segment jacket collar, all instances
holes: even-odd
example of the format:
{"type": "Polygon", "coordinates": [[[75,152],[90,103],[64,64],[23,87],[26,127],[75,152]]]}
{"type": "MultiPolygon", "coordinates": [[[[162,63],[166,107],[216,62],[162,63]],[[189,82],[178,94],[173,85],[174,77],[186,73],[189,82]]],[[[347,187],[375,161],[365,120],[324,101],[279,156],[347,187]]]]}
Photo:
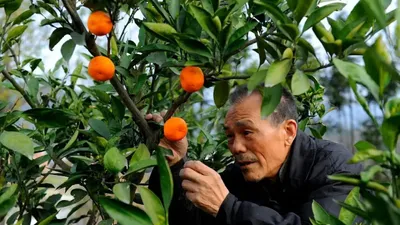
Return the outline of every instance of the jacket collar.
{"type": "Polygon", "coordinates": [[[287,158],[283,164],[278,174],[279,181],[286,186],[297,188],[301,188],[307,179],[315,162],[316,152],[316,146],[315,139],[302,131],[298,129],[297,135],[291,147],[289,154],[287,158]]]}

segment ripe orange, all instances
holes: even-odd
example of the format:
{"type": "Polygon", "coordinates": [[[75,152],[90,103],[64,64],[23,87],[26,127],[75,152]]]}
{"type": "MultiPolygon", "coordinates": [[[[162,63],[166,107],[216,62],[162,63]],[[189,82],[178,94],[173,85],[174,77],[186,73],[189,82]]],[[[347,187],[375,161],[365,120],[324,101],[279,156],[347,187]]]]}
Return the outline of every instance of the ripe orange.
{"type": "Polygon", "coordinates": [[[107,57],[103,56],[96,56],[90,60],[88,67],[88,72],[89,74],[94,80],[99,81],[104,81],[109,80],[114,76],[115,70],[115,66],[113,62],[107,57]]]}
{"type": "Polygon", "coordinates": [[[188,131],[187,125],[185,121],[181,118],[177,117],[172,117],[166,121],[164,125],[164,136],[167,140],[172,141],[178,141],[184,138],[186,135],[188,131]]]}
{"type": "Polygon", "coordinates": [[[87,23],[88,28],[90,32],[98,36],[103,36],[111,32],[113,25],[110,17],[106,12],[100,11],[96,11],[92,13],[89,16],[87,23]]]}
{"type": "Polygon", "coordinates": [[[193,66],[190,66],[183,68],[180,74],[180,83],[182,88],[187,92],[194,92],[198,91],[203,87],[204,83],[204,75],[201,69],[201,68],[193,66]]]}

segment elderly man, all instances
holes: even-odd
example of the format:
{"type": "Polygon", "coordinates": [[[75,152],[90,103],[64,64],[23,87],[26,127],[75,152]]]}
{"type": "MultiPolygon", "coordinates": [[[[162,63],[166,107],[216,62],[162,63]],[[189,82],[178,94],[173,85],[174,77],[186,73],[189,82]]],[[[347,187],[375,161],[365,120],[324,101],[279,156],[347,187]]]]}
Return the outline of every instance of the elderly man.
{"type": "MultiPolygon", "coordinates": [[[[169,221],[171,225],[219,224],[224,225],[257,225],[278,224],[282,225],[311,224],[309,219],[313,217],[311,205],[314,199],[330,213],[338,215],[340,207],[334,200],[344,200],[353,187],[342,183],[329,180],[327,176],[333,174],[359,174],[362,169],[362,165],[346,163],[353,156],[344,146],[329,141],[316,139],[298,130],[296,105],[293,97],[287,90],[283,91],[281,101],[274,113],[265,119],[261,118],[260,110],[262,102],[262,96],[257,90],[249,93],[245,86],[236,89],[231,96],[231,106],[226,116],[224,125],[228,142],[229,149],[235,159],[235,163],[228,166],[224,172],[220,174],[198,161],[187,161],[185,156],[187,152],[187,139],[172,143],[163,139],[159,145],[171,149],[174,155],[168,158],[174,181],[174,195],[169,211],[169,221]]],[[[159,174],[156,168],[152,173],[150,180],[150,188],[160,197],[159,174]]],[[[160,120],[160,115],[148,115],[146,119],[160,120]]]]}

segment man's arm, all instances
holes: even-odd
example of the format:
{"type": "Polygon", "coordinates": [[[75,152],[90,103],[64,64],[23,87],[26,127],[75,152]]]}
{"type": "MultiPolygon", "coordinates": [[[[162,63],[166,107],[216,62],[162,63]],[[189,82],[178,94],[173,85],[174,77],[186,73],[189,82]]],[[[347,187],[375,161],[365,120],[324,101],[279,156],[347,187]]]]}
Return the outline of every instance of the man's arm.
{"type": "Polygon", "coordinates": [[[310,198],[295,211],[282,214],[279,213],[273,209],[265,206],[261,206],[251,202],[238,200],[233,194],[229,194],[221,206],[216,218],[217,220],[217,224],[226,225],[237,225],[241,224],[252,225],[298,225],[311,224],[309,219],[313,217],[312,208],[311,206],[314,199],[317,202],[330,213],[337,216],[340,210],[340,206],[334,202],[334,199],[339,200],[343,200],[346,198],[352,187],[348,185],[340,184],[336,182],[324,186],[319,189],[314,191],[310,194],[310,198]]]}

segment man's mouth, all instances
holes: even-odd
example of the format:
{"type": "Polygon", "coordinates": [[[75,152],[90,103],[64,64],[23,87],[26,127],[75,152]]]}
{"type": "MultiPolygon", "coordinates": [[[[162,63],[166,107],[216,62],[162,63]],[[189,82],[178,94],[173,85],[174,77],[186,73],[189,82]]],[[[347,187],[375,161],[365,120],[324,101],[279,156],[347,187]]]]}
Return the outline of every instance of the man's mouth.
{"type": "Polygon", "coordinates": [[[252,164],[256,162],[254,161],[242,161],[240,162],[241,161],[237,162],[240,167],[243,168],[250,166],[252,164]]]}

